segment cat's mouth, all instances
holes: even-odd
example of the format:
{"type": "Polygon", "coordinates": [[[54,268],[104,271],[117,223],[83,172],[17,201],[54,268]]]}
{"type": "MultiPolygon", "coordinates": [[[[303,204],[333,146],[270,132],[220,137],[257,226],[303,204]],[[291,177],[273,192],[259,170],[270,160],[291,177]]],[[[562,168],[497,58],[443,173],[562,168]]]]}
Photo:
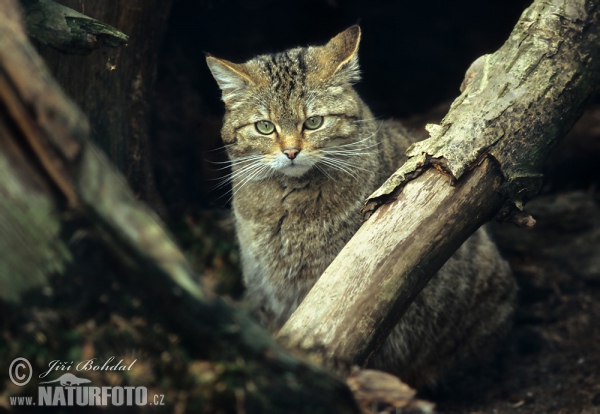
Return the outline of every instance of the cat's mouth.
{"type": "Polygon", "coordinates": [[[305,174],[313,167],[314,163],[311,158],[301,153],[294,159],[289,159],[282,154],[276,157],[271,164],[271,167],[277,171],[285,175],[293,177],[299,177],[305,174]]]}

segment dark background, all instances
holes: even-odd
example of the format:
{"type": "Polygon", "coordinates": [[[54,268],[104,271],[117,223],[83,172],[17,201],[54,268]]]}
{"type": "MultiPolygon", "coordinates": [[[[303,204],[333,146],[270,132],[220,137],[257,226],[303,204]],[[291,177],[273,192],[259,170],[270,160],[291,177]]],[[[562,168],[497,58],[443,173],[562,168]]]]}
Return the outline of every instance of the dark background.
{"type": "Polygon", "coordinates": [[[226,191],[210,191],[221,175],[209,162],[223,161],[224,154],[218,150],[220,121],[224,111],[218,88],[205,63],[204,54],[208,53],[235,62],[243,62],[258,54],[278,52],[291,47],[326,43],[331,37],[358,22],[363,30],[359,56],[364,79],[356,87],[376,116],[403,118],[425,113],[441,103],[456,98],[466,69],[476,58],[499,48],[508,36],[522,12],[532,2],[521,0],[511,0],[500,2],[483,2],[475,0],[383,1],[348,0],[310,0],[306,1],[246,0],[224,1],[177,0],[174,4],[159,64],[157,91],[156,135],[154,140],[156,173],[159,189],[171,213],[179,214],[190,207],[221,207],[227,204],[226,191]]]}
{"type": "Polygon", "coordinates": [[[213,98],[218,96],[216,85],[205,66],[202,51],[236,62],[243,62],[258,54],[278,52],[291,47],[325,43],[337,33],[354,24],[360,24],[363,32],[360,50],[360,60],[365,78],[358,88],[364,98],[379,115],[403,116],[426,110],[440,101],[455,97],[468,65],[480,55],[495,51],[505,40],[522,12],[531,1],[516,0],[499,2],[485,2],[473,0],[443,1],[356,1],[294,0],[286,2],[271,0],[247,1],[181,1],[175,3],[166,44],[172,50],[172,41],[176,40],[183,54],[187,54],[199,70],[198,87],[211,113],[219,114],[222,106],[213,98]]]}

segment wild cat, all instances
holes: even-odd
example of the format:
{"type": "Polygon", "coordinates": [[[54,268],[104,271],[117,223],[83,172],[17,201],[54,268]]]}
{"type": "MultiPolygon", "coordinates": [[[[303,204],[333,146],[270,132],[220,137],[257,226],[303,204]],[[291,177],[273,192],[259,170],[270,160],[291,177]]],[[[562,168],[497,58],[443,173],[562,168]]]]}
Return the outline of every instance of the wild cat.
{"type": "MultiPolygon", "coordinates": [[[[207,63],[221,90],[226,109],[221,133],[232,165],[233,209],[248,299],[264,324],[273,330],[279,329],[297,307],[312,286],[361,224],[359,211],[366,198],[405,161],[405,151],[413,140],[399,122],[377,120],[352,86],[360,78],[357,54],[361,33],[359,26],[353,26],[333,38],[324,46],[297,47],[277,54],[261,55],[239,65],[208,55],[207,63]]],[[[396,374],[415,387],[434,384],[466,362],[471,355],[486,353],[509,328],[515,305],[515,284],[508,266],[483,227],[462,246],[423,290],[369,364],[374,367],[396,374]]]]}

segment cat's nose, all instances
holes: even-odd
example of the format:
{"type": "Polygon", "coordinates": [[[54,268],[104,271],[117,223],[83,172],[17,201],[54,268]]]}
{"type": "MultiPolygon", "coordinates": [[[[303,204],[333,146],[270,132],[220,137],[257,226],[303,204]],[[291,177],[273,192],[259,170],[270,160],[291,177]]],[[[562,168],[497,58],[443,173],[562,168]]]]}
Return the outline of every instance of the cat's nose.
{"type": "Polygon", "coordinates": [[[295,159],[297,155],[300,152],[300,148],[293,147],[291,148],[285,148],[282,152],[291,160],[295,159]]]}

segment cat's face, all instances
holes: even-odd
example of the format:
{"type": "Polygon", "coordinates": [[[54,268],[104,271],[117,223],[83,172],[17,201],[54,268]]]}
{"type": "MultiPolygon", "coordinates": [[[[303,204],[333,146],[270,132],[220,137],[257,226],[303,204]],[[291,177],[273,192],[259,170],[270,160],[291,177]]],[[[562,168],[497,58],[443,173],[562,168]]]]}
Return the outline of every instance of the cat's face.
{"type": "Polygon", "coordinates": [[[222,135],[236,173],[249,179],[261,178],[277,173],[298,178],[315,169],[326,176],[328,171],[350,169],[352,163],[347,159],[365,149],[360,132],[363,115],[363,106],[351,85],[359,79],[357,52],[360,36],[359,26],[353,26],[332,39],[324,46],[292,49],[279,54],[259,56],[243,64],[236,64],[208,56],[207,63],[222,90],[226,109],[222,135]]]}

